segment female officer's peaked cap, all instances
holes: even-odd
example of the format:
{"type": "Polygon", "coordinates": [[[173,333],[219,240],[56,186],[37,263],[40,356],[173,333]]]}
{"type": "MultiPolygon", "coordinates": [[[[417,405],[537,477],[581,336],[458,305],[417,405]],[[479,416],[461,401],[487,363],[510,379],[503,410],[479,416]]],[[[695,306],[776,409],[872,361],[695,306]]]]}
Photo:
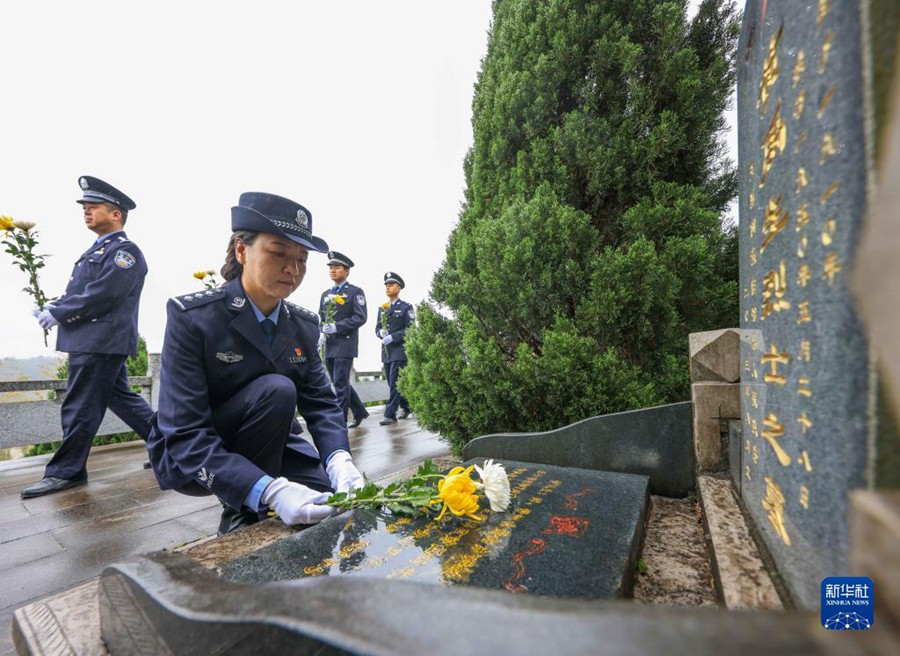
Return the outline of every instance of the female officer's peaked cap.
{"type": "Polygon", "coordinates": [[[328,245],[324,240],[312,234],[312,219],[311,212],[303,206],[289,199],[273,194],[261,192],[244,192],[239,199],[239,204],[231,209],[231,225],[232,231],[246,230],[278,235],[300,244],[311,250],[324,253],[328,251],[328,245]]]}

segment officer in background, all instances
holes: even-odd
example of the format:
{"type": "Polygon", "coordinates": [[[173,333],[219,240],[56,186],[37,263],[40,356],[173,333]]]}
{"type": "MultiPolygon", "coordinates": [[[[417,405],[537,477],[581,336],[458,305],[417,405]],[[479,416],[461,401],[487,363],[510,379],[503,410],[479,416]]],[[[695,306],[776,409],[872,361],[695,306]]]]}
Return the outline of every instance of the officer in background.
{"type": "Polygon", "coordinates": [[[130,389],[127,382],[126,357],[137,354],[139,301],[147,270],[143,254],[136,244],[130,241],[123,230],[128,214],[136,205],[129,197],[108,183],[90,176],[83,176],[78,180],[84,196],[77,202],[82,205],[85,224],[98,238],[77,260],[65,292],[61,298],[33,312],[42,328],[58,327],[57,350],[68,353],[69,374],[66,392],[61,408],[63,441],[45,468],[44,479],[20,491],[23,500],[87,484],[86,463],[93,440],[108,407],[142,438],[147,439],[152,411],[148,403],[130,389]]]}
{"type": "Polygon", "coordinates": [[[354,264],[350,258],[336,251],[329,251],[327,264],[333,287],[324,291],[321,296],[319,314],[322,320],[322,333],[325,339],[325,362],[340,404],[346,417],[348,409],[353,412],[353,419],[347,424],[348,428],[356,428],[369,414],[350,382],[350,373],[354,359],[358,354],[358,330],[367,320],[366,298],[362,289],[347,282],[349,270],[354,264]]]}
{"type": "Polygon", "coordinates": [[[404,343],[406,329],[415,324],[415,310],[413,305],[404,301],[399,298],[400,290],[405,287],[404,281],[397,273],[388,271],[384,276],[385,290],[389,301],[379,307],[378,318],[375,333],[382,341],[382,360],[389,385],[390,395],[384,411],[384,418],[379,425],[388,425],[396,423],[398,419],[405,419],[410,413],[409,404],[396,387],[400,370],[407,364],[404,343]]]}
{"type": "Polygon", "coordinates": [[[322,504],[333,490],[346,491],[363,486],[364,479],[352,462],[345,421],[316,348],[319,334],[317,315],[284,300],[297,289],[305,275],[309,251],[324,252],[329,247],[321,238],[312,235],[311,212],[294,201],[268,193],[250,192],[240,195],[239,204],[230,211],[232,232],[222,273],[224,286],[172,298],[167,305],[168,318],[162,354],[159,405],[148,444],[152,465],[162,489],[173,489],[191,496],[215,494],[224,506],[218,531],[220,535],[260,520],[270,508],[287,524],[313,524],[329,516],[333,509],[322,504]],[[295,433],[297,409],[305,419],[316,448],[295,433]]]}

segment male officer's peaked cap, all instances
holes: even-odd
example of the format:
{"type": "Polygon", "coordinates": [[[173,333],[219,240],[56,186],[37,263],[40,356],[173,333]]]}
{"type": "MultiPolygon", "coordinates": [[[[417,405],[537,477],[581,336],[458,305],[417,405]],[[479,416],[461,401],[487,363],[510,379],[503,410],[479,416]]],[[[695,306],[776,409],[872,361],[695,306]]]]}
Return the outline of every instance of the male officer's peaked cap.
{"type": "Polygon", "coordinates": [[[82,204],[92,204],[96,203],[101,204],[105,203],[114,205],[122,209],[127,211],[135,209],[136,205],[132,199],[116,188],[100,179],[90,176],[81,176],[78,181],[80,186],[83,191],[83,198],[75,202],[82,204]]]}
{"type": "Polygon", "coordinates": [[[324,240],[312,234],[312,216],[308,209],[292,200],[273,194],[262,192],[244,192],[239,199],[239,204],[231,209],[231,225],[232,231],[244,230],[274,234],[291,240],[311,250],[324,253],[328,251],[328,245],[324,240]]]}
{"type": "Polygon", "coordinates": [[[405,283],[400,275],[394,272],[390,271],[384,274],[384,283],[387,284],[391,283],[395,283],[399,285],[401,289],[405,288],[405,283]]]}
{"type": "Polygon", "coordinates": [[[353,261],[345,255],[336,251],[329,251],[327,255],[328,257],[327,265],[341,265],[347,267],[348,269],[354,266],[353,261]]]}

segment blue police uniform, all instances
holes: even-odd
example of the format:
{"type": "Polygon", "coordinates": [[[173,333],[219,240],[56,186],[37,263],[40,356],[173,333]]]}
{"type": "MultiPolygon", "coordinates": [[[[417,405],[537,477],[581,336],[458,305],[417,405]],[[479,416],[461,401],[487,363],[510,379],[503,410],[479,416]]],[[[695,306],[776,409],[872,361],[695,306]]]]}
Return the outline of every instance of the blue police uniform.
{"type": "MultiPolygon", "coordinates": [[[[345,415],[349,409],[357,421],[368,416],[367,410],[350,383],[350,373],[354,359],[358,354],[358,329],[367,322],[366,296],[361,288],[344,281],[340,286],[327,289],[321,294],[319,315],[324,323],[327,313],[328,297],[332,295],[340,296],[345,303],[335,305],[333,316],[336,332],[326,335],[325,352],[325,362],[336,392],[338,400],[345,415]]],[[[352,260],[341,254],[331,250],[327,264],[341,264],[349,268],[353,266],[352,260]]]]}
{"type": "MultiPolygon", "coordinates": [[[[407,364],[404,342],[406,330],[415,324],[415,309],[413,305],[398,298],[386,308],[380,305],[375,330],[376,337],[383,338],[386,334],[391,336],[391,342],[382,345],[382,361],[389,385],[390,395],[384,411],[385,420],[396,419],[398,407],[405,415],[410,413],[409,404],[396,387],[400,370],[407,364]]],[[[385,276],[385,283],[395,282],[404,288],[405,284],[400,276],[389,271],[385,276]]]]}
{"type": "MultiPolygon", "coordinates": [[[[101,236],[77,259],[64,295],[47,308],[58,324],[57,350],[68,353],[69,379],[61,410],[63,442],[46,467],[45,476],[72,481],[86,481],[86,463],[92,442],[108,407],[145,440],[148,436],[152,411],[146,401],[127,386],[126,356],[137,354],[139,301],[148,268],[141,250],[122,230],[101,236]]],[[[79,203],[110,204],[126,213],[135,207],[134,202],[119,190],[96,178],[84,175],[79,181],[84,194],[79,203]]],[[[23,497],[38,496],[23,490],[23,497]]]]}
{"type": "Polygon", "coordinates": [[[162,357],[160,398],[148,445],[151,462],[161,487],[193,495],[214,494],[232,508],[240,509],[254,484],[264,475],[281,476],[323,491],[331,488],[320,463],[338,449],[349,450],[346,426],[317,351],[318,321],[315,314],[283,300],[270,347],[238,278],[219,288],[173,298],[167,305],[168,317],[162,357]],[[289,429],[297,408],[304,418],[316,449],[289,429]],[[259,434],[257,439],[244,439],[240,432],[249,430],[259,434]]]}
{"type": "MultiPolygon", "coordinates": [[[[323,465],[340,452],[350,452],[346,424],[317,350],[319,330],[317,314],[281,300],[267,318],[253,305],[238,276],[219,288],[176,297],[167,304],[168,317],[161,362],[159,403],[147,447],[160,487],[191,495],[216,495],[225,505],[218,533],[224,533],[264,517],[264,491],[274,478],[282,477],[324,493],[334,489],[323,465]],[[315,447],[298,435],[297,410],[304,417],[315,447]]],[[[311,234],[311,215],[298,203],[270,194],[251,192],[242,194],[238,206],[232,208],[232,230],[269,233],[288,238],[312,250],[327,252],[327,243],[311,234]]]]}

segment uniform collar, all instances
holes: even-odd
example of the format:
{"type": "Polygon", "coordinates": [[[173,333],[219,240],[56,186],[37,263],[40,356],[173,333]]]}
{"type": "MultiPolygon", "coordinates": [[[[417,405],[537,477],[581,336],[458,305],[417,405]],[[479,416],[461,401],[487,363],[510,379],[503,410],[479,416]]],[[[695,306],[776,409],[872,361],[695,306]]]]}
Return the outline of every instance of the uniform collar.
{"type": "Polygon", "coordinates": [[[124,237],[126,236],[124,230],[119,230],[104,235],[100,237],[95,240],[94,245],[98,245],[106,242],[114,237],[119,236],[124,237]]]}
{"type": "Polygon", "coordinates": [[[272,313],[267,316],[263,314],[247,296],[247,301],[250,305],[255,315],[258,322],[260,323],[266,319],[270,319],[277,326],[281,307],[281,302],[278,303],[272,313]]]}

